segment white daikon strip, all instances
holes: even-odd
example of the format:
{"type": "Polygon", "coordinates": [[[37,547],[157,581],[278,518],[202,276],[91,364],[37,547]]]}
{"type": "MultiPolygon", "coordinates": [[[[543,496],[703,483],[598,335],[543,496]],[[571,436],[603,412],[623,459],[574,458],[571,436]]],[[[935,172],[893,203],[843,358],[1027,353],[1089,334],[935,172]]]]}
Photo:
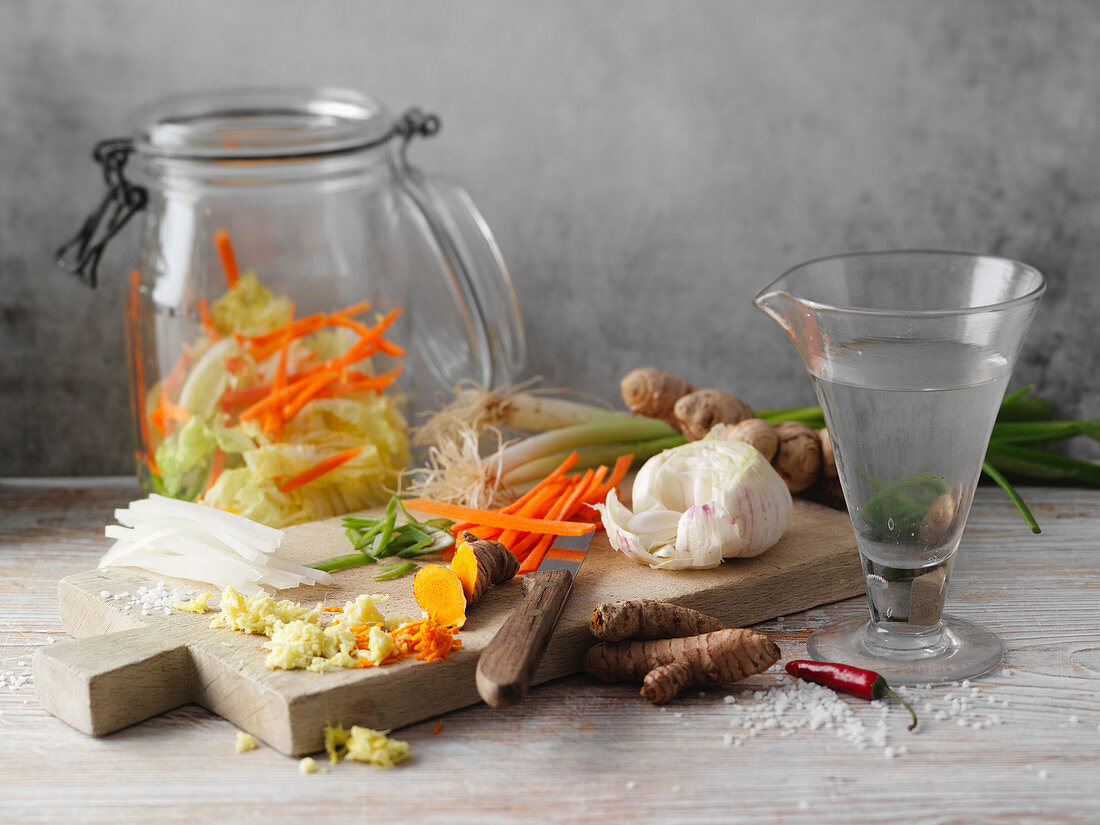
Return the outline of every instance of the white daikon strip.
{"type": "MultiPolygon", "coordinates": [[[[266,560],[267,567],[276,568],[293,573],[301,578],[303,584],[323,584],[327,585],[332,583],[332,577],[330,573],[275,557],[270,555],[266,560]]],[[[453,544],[453,538],[447,545],[453,544]]]]}
{"type": "Polygon", "coordinates": [[[203,505],[196,504],[153,494],[146,499],[133,502],[128,506],[133,512],[158,516],[163,515],[175,516],[195,521],[208,526],[217,525],[229,530],[240,531],[253,537],[254,542],[261,543],[265,541],[280,543],[283,535],[280,530],[260,524],[237,514],[227,512],[203,505]]]}
{"type": "Polygon", "coordinates": [[[115,512],[120,525],[107,525],[105,534],[116,541],[99,562],[100,567],[115,566],[138,567],[158,574],[208,583],[220,587],[232,586],[249,595],[262,592],[262,588],[277,590],[306,584],[331,583],[331,574],[278,558],[275,553],[282,540],[282,531],[261,525],[244,517],[197,504],[154,495],[115,512]]]}
{"type": "Polygon", "coordinates": [[[111,565],[120,568],[140,568],[154,572],[217,585],[221,587],[232,584],[235,588],[238,584],[263,586],[263,574],[239,559],[202,557],[192,552],[179,553],[151,548],[145,548],[126,557],[111,565]]]}
{"type": "MultiPolygon", "coordinates": [[[[168,518],[155,524],[155,531],[160,534],[164,530],[172,530],[174,535],[186,535],[208,542],[218,542],[245,559],[263,564],[270,555],[266,551],[250,547],[247,543],[232,535],[219,530],[215,532],[197,525],[193,522],[174,518],[168,518]]],[[[132,529],[131,537],[121,536],[107,528],[107,535],[125,540],[136,540],[147,534],[151,528],[151,524],[140,522],[132,529]]]]}

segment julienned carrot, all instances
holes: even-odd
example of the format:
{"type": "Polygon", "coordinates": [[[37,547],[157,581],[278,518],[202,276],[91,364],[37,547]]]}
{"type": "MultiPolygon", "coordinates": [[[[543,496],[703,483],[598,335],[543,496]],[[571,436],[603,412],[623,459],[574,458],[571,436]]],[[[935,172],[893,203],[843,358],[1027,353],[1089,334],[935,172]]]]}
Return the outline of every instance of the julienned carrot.
{"type": "Polygon", "coordinates": [[[482,510],[419,498],[414,498],[404,502],[406,508],[427,514],[462,521],[473,521],[479,524],[507,529],[513,528],[528,532],[557,535],[582,535],[593,530],[593,525],[570,522],[528,518],[486,510],[482,510]]]}
{"type": "Polygon", "coordinates": [[[208,302],[205,298],[199,298],[197,304],[201,324],[204,331],[210,341],[216,342],[221,339],[211,314],[208,302]]]}
{"type": "Polygon", "coordinates": [[[191,362],[191,357],[188,351],[184,350],[164,381],[167,392],[171,395],[177,395],[182,386],[191,362]]]}
{"type": "Polygon", "coordinates": [[[288,493],[328,473],[355,457],[362,451],[364,447],[356,447],[328,457],[318,462],[311,467],[279,485],[280,492],[288,493]]]}
{"type": "MultiPolygon", "coordinates": [[[[284,402],[289,402],[314,376],[295,376],[293,380],[289,380],[286,386],[277,392],[269,391],[265,396],[241,412],[238,417],[241,421],[256,417],[261,413],[274,406],[284,402]]],[[[334,375],[330,371],[328,375],[334,375]]]]}
{"type": "Polygon", "coordinates": [[[326,319],[345,318],[367,311],[372,307],[369,301],[363,301],[348,306],[327,315],[320,313],[316,313],[291,322],[268,332],[250,336],[238,336],[241,342],[245,347],[266,345],[281,340],[284,335],[289,333],[295,338],[299,338],[311,333],[323,325],[326,319]]]}
{"type": "Polygon", "coordinates": [[[369,391],[380,391],[390,386],[395,381],[402,371],[401,366],[376,376],[368,376],[355,380],[340,383],[324,388],[317,397],[329,398],[369,391]]]}
{"type": "Polygon", "coordinates": [[[305,405],[330,384],[339,379],[339,373],[323,373],[305,384],[281,411],[283,420],[288,420],[294,417],[305,405]]]}
{"type": "Polygon", "coordinates": [[[224,469],[225,453],[221,448],[216,448],[205,488],[204,493],[212,487],[224,469]]]}
{"type": "Polygon", "coordinates": [[[130,358],[134,371],[134,382],[141,446],[138,454],[153,475],[160,475],[153,456],[149,433],[144,371],[144,355],[141,331],[140,294],[141,276],[137,268],[130,271],[129,332],[129,338],[133,351],[130,358]]]}
{"type": "Polygon", "coordinates": [[[228,232],[222,228],[214,233],[214,242],[222,263],[227,283],[230,288],[236,285],[239,279],[239,273],[235,255],[228,232]]]}
{"type": "MultiPolygon", "coordinates": [[[[287,382],[287,364],[289,355],[290,337],[285,335],[281,348],[279,360],[272,383],[272,392],[277,393],[285,387],[287,382]]],[[[281,423],[276,410],[270,408],[265,416],[264,427],[265,431],[281,431],[281,423]]]]}

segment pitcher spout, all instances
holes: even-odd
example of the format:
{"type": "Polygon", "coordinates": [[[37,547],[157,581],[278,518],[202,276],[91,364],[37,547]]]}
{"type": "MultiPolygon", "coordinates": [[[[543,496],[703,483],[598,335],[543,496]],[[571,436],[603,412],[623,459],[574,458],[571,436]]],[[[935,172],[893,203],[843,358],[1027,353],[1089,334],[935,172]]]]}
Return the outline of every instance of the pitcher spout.
{"type": "Polygon", "coordinates": [[[785,289],[777,288],[777,284],[773,284],[755,297],[754,304],[761,309],[779,325],[789,336],[808,367],[813,371],[812,366],[822,353],[825,341],[821,333],[816,311],[812,306],[785,289]]]}

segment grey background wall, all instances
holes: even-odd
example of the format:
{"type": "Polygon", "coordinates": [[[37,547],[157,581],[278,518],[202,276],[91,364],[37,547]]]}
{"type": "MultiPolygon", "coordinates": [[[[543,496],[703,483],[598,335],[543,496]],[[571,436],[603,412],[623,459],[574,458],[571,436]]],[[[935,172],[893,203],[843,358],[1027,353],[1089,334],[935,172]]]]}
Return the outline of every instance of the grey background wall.
{"type": "Polygon", "coordinates": [[[1046,272],[1051,284],[1013,382],[1033,383],[1069,416],[1095,416],[1100,408],[1100,350],[1095,342],[1100,293],[1100,4],[1089,2],[778,0],[774,2],[527,2],[523,0],[424,0],[413,2],[252,0],[150,3],[133,0],[0,0],[0,475],[111,474],[132,471],[121,315],[123,277],[132,253],[132,234],[107,254],[101,288],[93,293],[52,268],[51,253],[99,197],[101,183],[87,153],[97,139],[118,133],[129,110],[163,94],[235,84],[327,84],[357,87],[400,107],[414,103],[443,114],[444,132],[415,150],[420,166],[446,171],[466,184],[498,235],[525,309],[530,348],[528,373],[614,399],[619,375],[632,366],[655,363],[703,383],[734,389],[761,407],[813,402],[798,356],[777,327],[750,304],[757,289],[792,264],[822,254],[879,248],[926,247],[990,252],[1026,260],[1046,272]]]}

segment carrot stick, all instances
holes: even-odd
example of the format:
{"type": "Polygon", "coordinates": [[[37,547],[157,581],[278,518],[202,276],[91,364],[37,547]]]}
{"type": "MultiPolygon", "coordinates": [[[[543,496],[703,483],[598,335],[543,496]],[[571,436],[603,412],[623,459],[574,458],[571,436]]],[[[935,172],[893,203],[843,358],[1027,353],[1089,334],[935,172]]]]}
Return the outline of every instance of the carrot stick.
{"type": "Polygon", "coordinates": [[[516,501],[500,510],[503,513],[510,513],[514,512],[525,504],[545,487],[555,482],[574,466],[579,458],[577,451],[573,451],[556,469],[516,501]]]}
{"type": "MultiPolygon", "coordinates": [[[[521,508],[515,511],[515,515],[535,518],[550,517],[554,503],[561,499],[565,492],[559,484],[543,488],[540,493],[521,508]]],[[[512,544],[522,537],[522,531],[516,530],[510,530],[503,533],[499,541],[507,547],[511,548],[512,544]]],[[[571,488],[574,484],[566,483],[565,488],[571,488]]]]}
{"type": "Polygon", "coordinates": [[[593,526],[568,522],[528,518],[418,498],[404,501],[406,507],[430,515],[459,520],[468,520],[484,526],[514,529],[543,534],[564,535],[582,535],[592,530],[593,526]]]}
{"type": "Polygon", "coordinates": [[[552,543],[553,536],[545,535],[540,538],[535,546],[523,561],[518,569],[518,574],[523,574],[536,571],[546,555],[552,543]]]}
{"type": "Polygon", "coordinates": [[[207,300],[204,298],[199,298],[197,304],[201,324],[205,333],[210,341],[217,342],[220,338],[211,314],[207,300]]]}
{"type": "Polygon", "coordinates": [[[363,447],[356,447],[328,457],[318,462],[311,467],[278,486],[279,492],[288,493],[328,473],[355,457],[362,451],[363,447]]]}
{"type": "MultiPolygon", "coordinates": [[[[568,517],[581,501],[584,493],[589,489],[596,474],[593,470],[589,469],[584,476],[571,490],[555,503],[547,517],[554,518],[568,517]]],[[[548,535],[541,538],[531,553],[520,566],[519,572],[523,573],[537,570],[552,543],[553,536],[548,535]]]]}
{"type": "Polygon", "coordinates": [[[626,475],[633,461],[633,454],[627,454],[619,457],[616,461],[611,475],[606,484],[598,488],[585,498],[585,502],[603,501],[611,490],[618,486],[626,475]]]}
{"type": "Polygon", "coordinates": [[[221,260],[227,283],[230,288],[236,285],[239,279],[239,273],[235,255],[228,232],[222,228],[214,233],[214,242],[221,260]]]}
{"type": "Polygon", "coordinates": [[[517,559],[523,562],[533,550],[541,539],[543,535],[532,533],[525,533],[520,540],[516,542],[512,550],[517,559]]]}

